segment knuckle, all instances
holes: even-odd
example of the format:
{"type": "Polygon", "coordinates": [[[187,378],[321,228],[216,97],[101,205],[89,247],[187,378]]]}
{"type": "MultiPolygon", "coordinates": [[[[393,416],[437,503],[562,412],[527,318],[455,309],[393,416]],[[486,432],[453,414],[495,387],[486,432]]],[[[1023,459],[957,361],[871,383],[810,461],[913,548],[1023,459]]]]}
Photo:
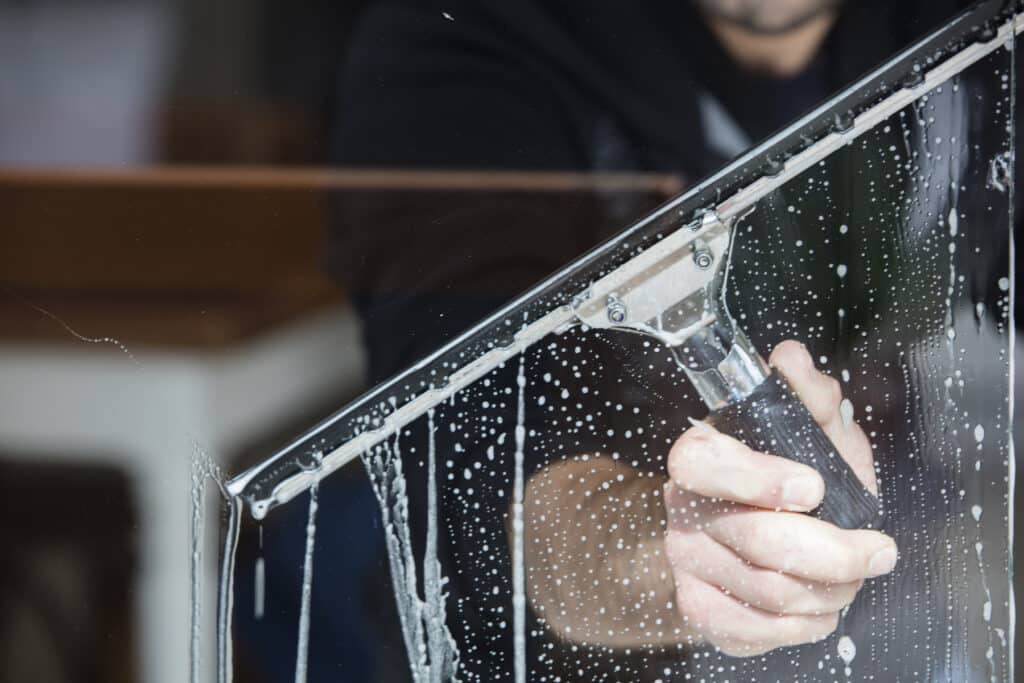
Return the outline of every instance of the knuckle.
{"type": "Polygon", "coordinates": [[[830,559],[822,567],[820,580],[829,584],[842,584],[857,581],[863,578],[866,559],[855,543],[840,534],[849,533],[834,528],[832,533],[827,535],[820,544],[821,556],[830,559]]]}
{"type": "Polygon", "coordinates": [[[662,496],[663,506],[668,516],[669,529],[673,526],[674,518],[685,512],[685,494],[673,481],[669,480],[663,488],[662,496]]]}
{"type": "Polygon", "coordinates": [[[850,582],[862,578],[864,562],[853,552],[844,546],[840,545],[833,548],[831,552],[833,560],[827,567],[823,578],[828,582],[833,584],[850,582]]]}
{"type": "Polygon", "coordinates": [[[703,631],[710,627],[708,620],[710,612],[705,602],[699,599],[695,596],[693,591],[687,591],[679,590],[677,593],[677,610],[687,624],[692,628],[703,631]]]}
{"type": "Polygon", "coordinates": [[[806,592],[797,581],[777,572],[768,572],[758,581],[759,598],[762,602],[771,611],[782,613],[799,608],[805,601],[806,592]]]}
{"type": "Polygon", "coordinates": [[[850,461],[860,464],[873,464],[874,460],[870,442],[867,437],[860,431],[858,426],[857,431],[852,431],[848,438],[849,447],[845,449],[844,456],[850,461]]]}
{"type": "Polygon", "coordinates": [[[828,616],[826,624],[827,629],[829,635],[833,633],[838,629],[840,621],[840,615],[838,611],[836,611],[828,616]]]}
{"type": "Polygon", "coordinates": [[[669,530],[665,535],[664,541],[665,553],[673,569],[674,570],[683,571],[688,566],[693,554],[690,549],[690,534],[675,530],[669,530]]]}
{"type": "Polygon", "coordinates": [[[851,604],[856,597],[863,582],[858,581],[841,584],[829,585],[826,589],[830,591],[833,602],[833,606],[837,609],[841,609],[851,604]]]}
{"type": "Polygon", "coordinates": [[[696,429],[690,429],[677,439],[669,452],[668,465],[668,473],[674,483],[684,489],[691,490],[695,483],[699,468],[698,460],[700,452],[707,447],[707,438],[702,434],[696,434],[696,429]]]}
{"type": "Polygon", "coordinates": [[[756,534],[750,532],[750,524],[748,520],[737,521],[726,518],[719,521],[715,521],[711,523],[709,530],[712,536],[728,547],[732,548],[745,559],[750,552],[749,544],[751,539],[756,538],[756,534]]]}
{"type": "Polygon", "coordinates": [[[826,377],[828,398],[830,407],[837,409],[843,398],[841,383],[836,378],[828,376],[826,377]]]}
{"type": "Polygon", "coordinates": [[[683,546],[683,542],[681,538],[682,534],[670,529],[664,534],[663,543],[664,551],[665,555],[673,569],[676,567],[678,559],[682,556],[683,546]]]}
{"type": "Polygon", "coordinates": [[[838,416],[840,405],[843,399],[841,383],[834,377],[819,374],[818,379],[820,383],[820,393],[815,392],[814,405],[807,404],[815,420],[821,424],[826,424],[838,416]]]}
{"type": "MultiPolygon", "coordinates": [[[[772,533],[773,529],[768,517],[758,514],[751,514],[744,517],[735,527],[734,531],[735,539],[739,547],[748,549],[755,554],[762,549],[766,541],[770,542],[777,534],[772,533]]],[[[788,552],[785,545],[776,546],[776,551],[784,554],[788,552]]]]}

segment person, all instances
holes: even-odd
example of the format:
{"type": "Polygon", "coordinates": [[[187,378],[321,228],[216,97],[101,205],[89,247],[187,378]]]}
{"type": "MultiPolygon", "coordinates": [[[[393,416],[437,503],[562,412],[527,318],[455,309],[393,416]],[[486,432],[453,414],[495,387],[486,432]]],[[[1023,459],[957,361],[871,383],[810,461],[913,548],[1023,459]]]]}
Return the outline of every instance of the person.
{"type": "MultiPolygon", "coordinates": [[[[478,0],[436,2],[392,0],[373,4],[363,18],[346,60],[332,158],[344,166],[369,167],[666,172],[693,183],[781,127],[953,14],[965,3],[808,0],[653,0],[641,6],[568,0],[497,2],[478,0]]],[[[900,554],[892,538],[879,530],[844,530],[804,514],[820,503],[825,485],[813,469],[747,447],[707,427],[684,428],[677,404],[664,420],[675,441],[638,467],[574,442],[575,454],[539,465],[526,483],[527,581],[531,609],[560,642],[617,653],[650,646],[711,645],[730,655],[749,656],[825,638],[868,580],[892,572],[900,554]],[[632,529],[630,541],[622,544],[623,526],[632,529]],[[633,512],[622,502],[639,501],[633,512]]],[[[508,264],[485,259],[449,259],[423,266],[421,252],[402,256],[390,241],[388,256],[371,268],[354,263],[344,251],[353,234],[338,228],[328,260],[357,294],[371,357],[371,381],[380,381],[416,361],[529,283],[518,270],[501,287],[475,288],[474,284],[508,264]],[[445,270],[446,281],[410,288],[399,273],[445,270]],[[412,331],[398,343],[395,328],[412,331]]],[[[866,487],[877,493],[873,453],[863,429],[840,415],[840,383],[818,370],[806,347],[775,336],[770,363],[783,374],[866,487]]],[[[478,652],[463,664],[483,681],[494,662],[478,652]]],[[[486,223],[477,214],[460,230],[478,237],[486,223]]],[[[462,638],[487,630],[476,622],[459,630],[462,638]]],[[[473,593],[454,582],[456,600],[473,593]]]]}

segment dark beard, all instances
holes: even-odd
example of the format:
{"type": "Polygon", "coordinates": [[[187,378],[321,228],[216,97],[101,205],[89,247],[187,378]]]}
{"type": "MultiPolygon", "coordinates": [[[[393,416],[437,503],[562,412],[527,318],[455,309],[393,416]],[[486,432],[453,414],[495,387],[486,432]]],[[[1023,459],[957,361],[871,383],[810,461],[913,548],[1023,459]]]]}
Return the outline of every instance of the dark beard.
{"type": "Polygon", "coordinates": [[[752,33],[769,36],[783,34],[799,28],[824,14],[835,12],[842,4],[844,0],[822,0],[801,14],[792,17],[784,23],[780,24],[766,22],[759,12],[745,4],[738,12],[732,13],[723,11],[716,0],[694,0],[695,4],[706,16],[723,21],[752,33]]]}

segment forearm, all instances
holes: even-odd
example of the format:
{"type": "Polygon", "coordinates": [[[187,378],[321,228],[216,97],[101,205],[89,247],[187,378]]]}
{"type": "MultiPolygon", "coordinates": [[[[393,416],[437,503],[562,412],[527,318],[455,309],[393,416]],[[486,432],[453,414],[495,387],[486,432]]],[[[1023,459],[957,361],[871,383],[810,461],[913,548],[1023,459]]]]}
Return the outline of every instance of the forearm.
{"type": "Polygon", "coordinates": [[[526,490],[525,533],[528,596],[535,611],[555,631],[569,640],[621,648],[684,643],[688,634],[674,606],[675,590],[672,575],[663,547],[665,517],[661,488],[666,478],[641,472],[626,464],[603,456],[583,456],[551,465],[530,479],[526,490]]]}

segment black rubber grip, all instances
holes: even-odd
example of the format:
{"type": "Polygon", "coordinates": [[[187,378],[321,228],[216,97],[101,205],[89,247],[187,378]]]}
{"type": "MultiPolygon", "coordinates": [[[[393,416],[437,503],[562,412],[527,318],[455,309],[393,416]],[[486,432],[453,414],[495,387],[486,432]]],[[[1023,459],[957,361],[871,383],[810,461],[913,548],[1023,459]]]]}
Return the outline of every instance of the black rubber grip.
{"type": "Polygon", "coordinates": [[[815,468],[824,479],[825,487],[823,502],[812,514],[842,528],[880,528],[883,518],[880,501],[866,489],[800,400],[781,376],[773,373],[746,398],[710,412],[707,422],[719,431],[734,437],[756,450],[788,458],[815,468]]]}

